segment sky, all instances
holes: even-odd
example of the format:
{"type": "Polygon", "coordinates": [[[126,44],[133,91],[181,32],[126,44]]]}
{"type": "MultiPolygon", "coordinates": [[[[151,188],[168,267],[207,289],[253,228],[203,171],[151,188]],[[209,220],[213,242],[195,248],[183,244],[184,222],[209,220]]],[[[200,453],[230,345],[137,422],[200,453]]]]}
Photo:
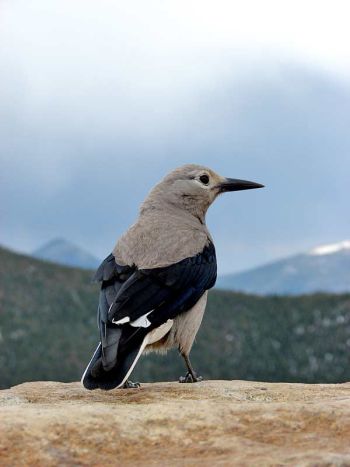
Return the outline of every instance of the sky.
{"type": "Polygon", "coordinates": [[[152,186],[170,170],[184,163],[203,163],[225,176],[252,180],[266,185],[266,189],[225,194],[208,211],[207,223],[216,243],[220,273],[238,271],[324,244],[350,238],[349,201],[350,143],[350,30],[348,26],[349,2],[283,1],[136,1],[0,0],[0,217],[0,244],[27,254],[54,237],[63,237],[76,243],[102,259],[110,252],[116,240],[136,218],[139,205],[152,186]]]}

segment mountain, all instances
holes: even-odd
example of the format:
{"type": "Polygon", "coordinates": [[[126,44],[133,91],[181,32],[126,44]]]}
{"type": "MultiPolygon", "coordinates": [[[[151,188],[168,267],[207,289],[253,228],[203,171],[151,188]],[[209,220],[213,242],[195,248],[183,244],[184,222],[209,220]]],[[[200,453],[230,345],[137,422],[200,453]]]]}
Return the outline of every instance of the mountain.
{"type": "Polygon", "coordinates": [[[320,291],[333,293],[350,292],[350,240],[340,242],[317,247],[308,252],[270,263],[254,269],[239,273],[231,274],[220,277],[217,282],[217,287],[230,290],[242,291],[261,295],[274,294],[284,294],[293,295],[318,292],[320,291]]]}
{"type": "Polygon", "coordinates": [[[57,238],[50,241],[31,253],[33,257],[72,267],[77,267],[85,269],[95,269],[102,262],[85,250],[66,240],[61,238],[57,238]]]}
{"type": "MultiPolygon", "coordinates": [[[[193,365],[205,379],[242,379],[267,381],[314,382],[338,382],[350,380],[350,367],[348,363],[350,348],[350,295],[319,294],[296,297],[262,297],[224,291],[213,290],[209,294],[207,310],[191,354],[193,365]]],[[[58,265],[11,252],[0,247],[0,387],[5,388],[25,381],[42,380],[75,381],[79,379],[97,344],[96,309],[98,298],[98,284],[91,284],[91,272],[58,265]]],[[[152,355],[142,357],[133,374],[133,380],[154,381],[174,380],[185,373],[183,362],[175,349],[166,356],[152,355]]]]}

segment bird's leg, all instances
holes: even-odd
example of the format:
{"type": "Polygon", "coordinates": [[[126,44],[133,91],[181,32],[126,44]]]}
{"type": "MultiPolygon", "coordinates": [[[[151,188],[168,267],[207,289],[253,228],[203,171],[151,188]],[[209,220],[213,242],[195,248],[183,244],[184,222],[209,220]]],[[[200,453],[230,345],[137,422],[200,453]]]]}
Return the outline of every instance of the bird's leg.
{"type": "Polygon", "coordinates": [[[134,383],[128,380],[127,380],[122,387],[123,388],[127,389],[132,388],[139,388],[141,386],[139,382],[136,382],[134,383]]]}
{"type": "Polygon", "coordinates": [[[185,377],[180,377],[179,380],[180,383],[193,383],[202,381],[204,379],[200,376],[197,376],[196,372],[194,371],[192,366],[188,355],[186,354],[181,353],[181,354],[185,361],[186,366],[188,371],[185,377]]]}

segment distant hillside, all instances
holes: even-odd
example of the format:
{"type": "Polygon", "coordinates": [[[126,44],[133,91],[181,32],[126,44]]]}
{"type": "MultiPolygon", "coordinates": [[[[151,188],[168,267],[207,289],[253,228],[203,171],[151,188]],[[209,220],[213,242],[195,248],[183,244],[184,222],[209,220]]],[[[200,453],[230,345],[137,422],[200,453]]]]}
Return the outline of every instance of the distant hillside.
{"type": "Polygon", "coordinates": [[[288,294],[295,295],[308,293],[323,292],[337,293],[350,292],[350,240],[339,243],[321,246],[316,248],[305,254],[301,254],[274,262],[245,272],[226,275],[218,278],[217,287],[224,289],[265,295],[270,294],[288,294]]]}
{"type": "MultiPolygon", "coordinates": [[[[337,382],[350,380],[350,295],[330,295],[322,294],[298,297],[259,297],[229,292],[213,291],[209,295],[209,302],[205,318],[192,353],[193,365],[205,378],[222,379],[242,379],[266,381],[337,382]]],[[[25,381],[42,380],[78,381],[97,343],[96,312],[98,286],[90,283],[91,272],[56,265],[13,253],[5,249],[0,249],[0,387],[4,388],[25,381]]],[[[133,376],[134,380],[149,381],[174,380],[184,373],[183,363],[174,350],[164,357],[153,355],[143,357],[133,376]]]]}
{"type": "Polygon", "coordinates": [[[97,268],[101,261],[88,252],[68,241],[64,239],[58,238],[48,242],[31,253],[33,257],[72,267],[77,267],[85,269],[93,269],[97,268]]]}

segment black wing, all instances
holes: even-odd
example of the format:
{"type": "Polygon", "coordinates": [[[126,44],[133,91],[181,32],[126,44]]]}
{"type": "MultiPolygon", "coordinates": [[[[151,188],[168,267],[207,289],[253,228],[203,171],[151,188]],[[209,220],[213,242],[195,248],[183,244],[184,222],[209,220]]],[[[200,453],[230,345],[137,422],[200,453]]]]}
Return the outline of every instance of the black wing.
{"type": "Polygon", "coordinates": [[[116,297],[108,312],[108,319],[117,321],[127,317],[132,321],[151,311],[153,312],[147,317],[153,325],[159,326],[178,314],[188,310],[195,304],[205,291],[211,288],[215,284],[217,271],[215,249],[211,242],[202,252],[192,257],[183,260],[170,266],[159,268],[135,270],[120,288],[116,297]]]}
{"type": "Polygon", "coordinates": [[[98,311],[98,323],[100,331],[100,344],[83,377],[83,383],[89,390],[99,386],[108,389],[118,386],[115,382],[116,367],[125,365],[123,355],[129,360],[129,354],[135,353],[142,343],[145,336],[148,332],[180,314],[189,310],[196,303],[206,290],[210,289],[215,284],[217,271],[215,249],[213,244],[209,243],[201,253],[166,267],[149,269],[138,269],[134,267],[117,265],[113,254],[107,257],[96,272],[95,279],[102,282],[98,311]],[[151,324],[146,328],[136,328],[128,324],[113,324],[123,319],[132,322],[148,313],[147,318],[151,324]],[[85,385],[85,375],[90,368],[94,381],[88,380],[85,385]]]}

